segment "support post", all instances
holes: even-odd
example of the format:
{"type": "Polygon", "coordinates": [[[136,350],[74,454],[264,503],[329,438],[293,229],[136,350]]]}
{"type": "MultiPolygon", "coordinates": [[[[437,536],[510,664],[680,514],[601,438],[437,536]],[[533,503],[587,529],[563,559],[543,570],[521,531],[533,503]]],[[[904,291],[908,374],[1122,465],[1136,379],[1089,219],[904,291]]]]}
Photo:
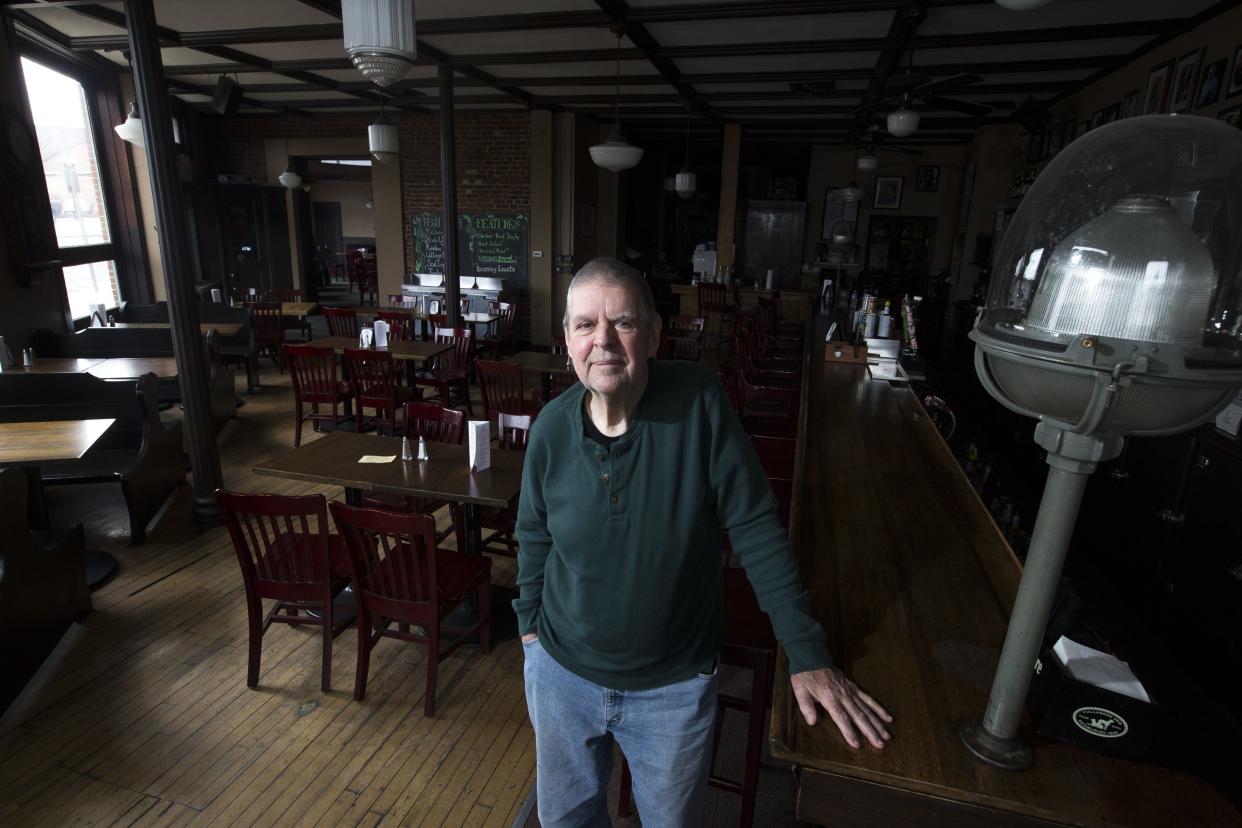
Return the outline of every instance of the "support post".
{"type": "Polygon", "coordinates": [[[717,248],[717,265],[730,273],[734,263],[734,253],[738,174],[740,154],[741,125],[734,123],[725,124],[723,141],[719,208],[718,213],[717,248]]]}
{"type": "Polygon", "coordinates": [[[441,167],[444,280],[447,319],[450,327],[461,327],[458,247],[456,187],[455,138],[453,99],[453,68],[446,63],[438,66],[441,167]]]}
{"type": "Polygon", "coordinates": [[[194,268],[171,130],[171,117],[152,0],[123,0],[138,109],[141,115],[149,172],[152,185],[172,329],[172,338],[184,411],[193,481],[193,511],[196,522],[214,524],[221,520],[214,491],[222,485],[221,465],[211,419],[207,357],[200,332],[196,293],[192,281],[194,268]]]}

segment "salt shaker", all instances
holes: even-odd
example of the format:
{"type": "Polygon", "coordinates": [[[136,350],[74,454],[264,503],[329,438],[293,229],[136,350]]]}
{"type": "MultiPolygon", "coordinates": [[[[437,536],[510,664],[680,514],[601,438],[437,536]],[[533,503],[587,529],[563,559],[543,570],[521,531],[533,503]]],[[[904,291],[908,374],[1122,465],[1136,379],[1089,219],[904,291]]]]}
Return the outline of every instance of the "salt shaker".
{"type": "Polygon", "coordinates": [[[23,351],[23,367],[34,367],[36,360],[35,353],[32,347],[26,347],[23,351]]]}
{"type": "Polygon", "coordinates": [[[407,462],[413,460],[414,457],[408,436],[403,436],[402,441],[402,450],[401,457],[402,461],[407,462]]]}
{"type": "Polygon", "coordinates": [[[427,450],[424,438],[420,434],[419,441],[418,452],[417,459],[421,461],[429,460],[429,456],[427,450]]]}

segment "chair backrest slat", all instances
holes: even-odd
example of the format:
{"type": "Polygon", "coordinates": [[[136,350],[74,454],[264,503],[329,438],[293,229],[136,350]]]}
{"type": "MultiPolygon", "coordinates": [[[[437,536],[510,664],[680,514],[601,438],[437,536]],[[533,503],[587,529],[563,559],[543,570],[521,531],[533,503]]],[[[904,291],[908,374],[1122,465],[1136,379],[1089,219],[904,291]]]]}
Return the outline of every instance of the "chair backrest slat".
{"type": "Polygon", "coordinates": [[[350,563],[355,581],[364,592],[379,598],[410,603],[426,603],[434,610],[440,603],[434,519],[427,515],[378,509],[353,507],[334,501],[331,508],[334,520],[349,549],[350,563]]]}
{"type": "Polygon", "coordinates": [[[327,537],[328,528],[326,502],[322,495],[291,496],[270,494],[247,494],[218,490],[217,495],[247,587],[251,588],[256,584],[304,584],[322,581],[327,590],[327,577],[331,570],[327,537]]]}
{"type": "Polygon", "coordinates": [[[405,404],[403,424],[405,436],[413,438],[420,437],[427,441],[451,444],[462,444],[464,433],[465,413],[459,410],[443,407],[433,403],[409,402],[405,404]]]}
{"type": "Polygon", "coordinates": [[[345,336],[357,338],[359,331],[357,316],[353,309],[345,308],[325,307],[321,309],[328,325],[330,336],[345,336]]]}

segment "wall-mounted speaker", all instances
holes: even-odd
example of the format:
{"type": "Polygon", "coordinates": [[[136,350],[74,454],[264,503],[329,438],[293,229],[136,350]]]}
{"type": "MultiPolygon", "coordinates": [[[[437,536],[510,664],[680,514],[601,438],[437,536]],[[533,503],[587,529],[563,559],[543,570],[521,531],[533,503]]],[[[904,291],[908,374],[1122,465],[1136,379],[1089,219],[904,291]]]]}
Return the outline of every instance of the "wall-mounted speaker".
{"type": "Polygon", "coordinates": [[[1049,109],[1036,99],[1028,96],[1026,100],[1012,112],[1012,117],[1030,133],[1040,133],[1047,127],[1051,117],[1051,113],[1049,109]]]}
{"type": "Polygon", "coordinates": [[[244,89],[231,78],[225,75],[221,75],[217,82],[214,92],[212,102],[213,109],[219,114],[229,116],[235,115],[239,109],[244,89]]]}

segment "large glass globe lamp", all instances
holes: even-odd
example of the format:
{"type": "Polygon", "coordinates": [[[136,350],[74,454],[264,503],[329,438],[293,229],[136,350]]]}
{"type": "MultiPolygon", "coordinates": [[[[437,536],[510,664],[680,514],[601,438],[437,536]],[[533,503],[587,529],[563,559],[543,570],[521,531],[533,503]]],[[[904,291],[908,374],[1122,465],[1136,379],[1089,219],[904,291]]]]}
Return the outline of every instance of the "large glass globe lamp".
{"type": "Polygon", "coordinates": [[[1023,768],[1031,762],[1030,750],[1015,733],[1087,477],[1102,462],[1118,457],[1127,435],[1170,435],[1210,421],[1242,387],[1242,217],[1242,131],[1214,119],[1180,115],[1156,115],[1115,122],[1093,131],[1069,145],[1046,167],[1022,201],[1000,245],[986,302],[973,331],[976,370],[984,388],[1006,408],[1037,419],[1034,439],[1047,453],[1049,472],[1018,594],[983,721],[963,724],[962,737],[976,757],[1000,767],[1023,768]]]}

